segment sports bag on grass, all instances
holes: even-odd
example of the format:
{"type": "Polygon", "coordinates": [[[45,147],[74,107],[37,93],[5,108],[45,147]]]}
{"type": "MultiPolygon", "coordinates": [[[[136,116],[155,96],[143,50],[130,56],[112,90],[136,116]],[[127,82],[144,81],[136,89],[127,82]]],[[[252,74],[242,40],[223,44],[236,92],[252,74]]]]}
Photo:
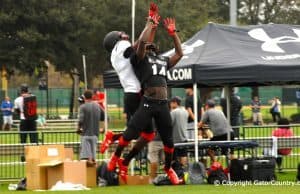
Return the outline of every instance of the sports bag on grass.
{"type": "Polygon", "coordinates": [[[203,184],[205,180],[205,175],[206,173],[204,164],[201,162],[195,162],[190,164],[189,163],[187,183],[190,184],[203,184]]]}
{"type": "Polygon", "coordinates": [[[97,182],[98,186],[108,186],[119,185],[119,180],[118,175],[116,171],[108,171],[107,167],[107,163],[103,161],[97,169],[97,182]]]}

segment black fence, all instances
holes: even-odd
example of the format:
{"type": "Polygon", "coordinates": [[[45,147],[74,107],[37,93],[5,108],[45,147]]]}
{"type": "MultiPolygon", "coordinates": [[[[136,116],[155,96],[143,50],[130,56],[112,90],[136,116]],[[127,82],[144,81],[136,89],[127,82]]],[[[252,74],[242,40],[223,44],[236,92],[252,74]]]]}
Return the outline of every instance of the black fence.
{"type": "MultiPolygon", "coordinates": [[[[14,132],[0,132],[0,180],[13,180],[19,179],[25,176],[24,144],[20,144],[20,132],[16,131],[14,132]]],[[[34,133],[38,133],[38,142],[33,144],[34,145],[39,144],[41,145],[46,144],[64,144],[66,147],[73,148],[75,160],[79,158],[80,146],[80,136],[76,133],[74,129],[68,130],[63,129],[61,130],[52,130],[33,132],[34,133]]],[[[257,155],[260,157],[265,156],[264,149],[271,149],[273,141],[271,136],[274,129],[278,128],[278,126],[243,126],[235,130],[239,140],[250,140],[257,141],[260,145],[257,151],[257,155]]],[[[300,160],[300,125],[291,125],[294,135],[293,139],[287,139],[283,143],[279,141],[278,148],[286,146],[292,147],[292,153],[283,157],[283,163],[282,168],[285,170],[295,170],[300,160]]],[[[110,158],[110,154],[114,149],[113,145],[106,154],[97,154],[97,159],[98,161],[110,158]]],[[[99,145],[103,138],[103,134],[99,138],[99,145]]],[[[245,152],[242,156],[249,157],[245,152]]],[[[27,143],[26,145],[33,145],[30,143],[27,143]]]]}
{"type": "MultiPolygon", "coordinates": [[[[272,136],[272,131],[281,127],[276,125],[268,125],[264,126],[244,126],[239,129],[239,139],[244,140],[252,140],[258,142],[259,146],[257,150],[258,156],[267,156],[273,155],[275,151],[271,150],[274,148],[275,140],[272,136]]],[[[282,169],[296,169],[298,164],[300,163],[300,125],[298,124],[296,125],[290,125],[290,129],[294,132],[292,137],[284,137],[276,139],[276,147],[279,149],[293,148],[289,155],[281,155],[277,153],[278,157],[282,157],[282,169]]]]}
{"type": "MultiPolygon", "coordinates": [[[[72,148],[75,160],[79,160],[80,148],[80,135],[77,134],[75,130],[48,130],[50,131],[26,132],[22,132],[27,134],[27,139],[28,143],[24,144],[19,143],[20,139],[21,132],[14,131],[15,132],[0,132],[0,181],[9,180],[14,180],[19,179],[25,176],[25,158],[24,147],[28,145],[40,145],[63,144],[67,148],[72,148]],[[30,139],[29,137],[33,134],[37,134],[38,138],[38,143],[29,143],[30,139]]],[[[97,154],[96,158],[97,162],[109,159],[116,147],[116,143],[110,146],[107,153],[103,154],[99,154],[99,147],[103,138],[103,133],[99,137],[97,149],[97,154]]],[[[147,172],[146,165],[142,165],[140,162],[142,156],[140,155],[136,158],[134,174],[143,174],[142,169],[147,172]]],[[[128,153],[131,146],[130,144],[124,151],[124,154],[128,153]]]]}

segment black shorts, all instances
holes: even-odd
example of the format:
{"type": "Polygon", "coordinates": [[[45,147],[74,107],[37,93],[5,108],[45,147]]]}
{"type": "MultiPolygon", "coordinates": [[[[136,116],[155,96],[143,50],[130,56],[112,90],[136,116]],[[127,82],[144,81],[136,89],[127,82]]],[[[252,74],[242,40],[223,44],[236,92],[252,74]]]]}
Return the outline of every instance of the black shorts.
{"type": "MultiPolygon", "coordinates": [[[[146,133],[152,133],[153,131],[152,123],[152,119],[154,119],[157,130],[160,135],[161,139],[165,146],[169,147],[173,147],[174,146],[173,142],[172,131],[172,127],[170,111],[168,105],[168,101],[166,100],[157,100],[149,99],[145,97],[143,97],[139,106],[139,107],[131,119],[128,124],[128,128],[131,130],[125,130],[130,132],[132,131],[136,131],[140,130],[146,133]]],[[[130,138],[131,134],[127,133],[124,132],[124,138],[126,139],[130,138]]]]}
{"type": "Polygon", "coordinates": [[[34,120],[20,120],[20,131],[36,131],[37,129],[36,121],[34,120]]]}
{"type": "MultiPolygon", "coordinates": [[[[212,136],[214,137],[209,140],[211,141],[226,141],[228,140],[227,135],[227,133],[222,135],[216,136],[212,136]]],[[[228,149],[224,148],[221,149],[221,154],[223,155],[227,155],[228,151],[228,149]]],[[[234,140],[234,132],[230,132],[230,140],[234,140]]],[[[233,149],[230,149],[230,153],[233,154],[233,149]]]]}
{"type": "Polygon", "coordinates": [[[21,143],[26,143],[27,135],[28,134],[30,138],[30,142],[33,143],[38,143],[38,136],[36,122],[35,120],[20,120],[20,137],[21,143]]]}
{"type": "Polygon", "coordinates": [[[124,113],[126,113],[127,120],[127,124],[128,123],[130,119],[136,111],[138,109],[141,99],[140,93],[124,93],[124,113]]]}
{"type": "MultiPolygon", "coordinates": [[[[214,136],[209,140],[212,141],[226,141],[227,139],[227,132],[226,134],[215,136],[214,136]]],[[[234,133],[232,132],[230,132],[230,140],[234,140],[234,133]]]]}

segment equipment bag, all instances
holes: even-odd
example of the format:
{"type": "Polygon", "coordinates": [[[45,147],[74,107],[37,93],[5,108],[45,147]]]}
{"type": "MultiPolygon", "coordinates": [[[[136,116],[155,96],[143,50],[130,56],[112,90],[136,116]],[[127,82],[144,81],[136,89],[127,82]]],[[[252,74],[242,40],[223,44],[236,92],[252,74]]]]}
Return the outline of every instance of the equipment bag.
{"type": "Polygon", "coordinates": [[[210,172],[207,179],[208,184],[221,184],[229,180],[228,179],[228,178],[223,169],[218,169],[214,170],[210,171],[210,172]]]}
{"type": "Polygon", "coordinates": [[[235,159],[231,160],[230,168],[230,172],[231,180],[234,181],[271,181],[276,180],[275,171],[275,167],[276,163],[275,158],[269,157],[266,157],[262,158],[253,158],[239,159],[235,159]]]}
{"type": "Polygon", "coordinates": [[[203,184],[205,180],[205,175],[206,173],[204,164],[201,162],[196,162],[189,164],[188,173],[188,178],[187,183],[192,184],[203,184]]]}
{"type": "Polygon", "coordinates": [[[208,170],[207,174],[208,174],[207,182],[210,184],[221,184],[228,181],[228,177],[220,162],[214,161],[208,170]]]}
{"type": "Polygon", "coordinates": [[[119,180],[118,175],[116,171],[108,171],[107,167],[107,163],[106,162],[102,162],[97,169],[97,184],[100,186],[108,186],[119,185],[119,180]]]}
{"type": "MultiPolygon", "coordinates": [[[[172,184],[168,176],[164,174],[165,175],[159,175],[153,180],[153,184],[157,186],[168,185],[172,185],[172,184]]],[[[173,162],[171,166],[172,166],[173,169],[177,175],[179,179],[184,179],[184,175],[185,173],[183,168],[179,161],[177,161],[177,160],[173,162]]]]}

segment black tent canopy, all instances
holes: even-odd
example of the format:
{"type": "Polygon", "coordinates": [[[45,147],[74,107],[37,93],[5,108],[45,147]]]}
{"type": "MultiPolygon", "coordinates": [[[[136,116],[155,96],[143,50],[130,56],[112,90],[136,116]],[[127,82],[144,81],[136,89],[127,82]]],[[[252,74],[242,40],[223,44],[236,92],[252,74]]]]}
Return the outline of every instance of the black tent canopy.
{"type": "MultiPolygon", "coordinates": [[[[230,105],[229,94],[229,86],[252,86],[265,85],[300,84],[300,25],[271,24],[236,27],[211,23],[209,23],[206,27],[198,32],[192,37],[182,44],[184,56],[174,68],[168,71],[168,85],[175,87],[180,87],[193,84],[194,91],[194,105],[195,119],[194,123],[195,139],[195,159],[198,160],[198,139],[197,120],[197,86],[204,87],[214,87],[225,86],[226,103],[230,105]]],[[[115,71],[111,70],[104,73],[104,88],[120,88],[121,86],[115,71]]],[[[171,50],[163,54],[167,56],[171,55],[174,50],[171,50]]],[[[227,113],[227,119],[230,119],[230,112],[228,108],[227,113]]]]}
{"type": "MultiPolygon", "coordinates": [[[[300,84],[300,25],[270,24],[236,27],[225,25],[210,23],[188,40],[182,44],[184,56],[176,66],[168,72],[168,83],[172,86],[178,87],[195,83],[199,86],[206,87],[212,87],[228,85],[239,86],[264,85],[300,84]]],[[[120,84],[117,76],[113,70],[104,72],[104,84],[105,88],[119,88],[120,84]]],[[[174,50],[170,50],[163,55],[171,55],[174,50]]]]}

